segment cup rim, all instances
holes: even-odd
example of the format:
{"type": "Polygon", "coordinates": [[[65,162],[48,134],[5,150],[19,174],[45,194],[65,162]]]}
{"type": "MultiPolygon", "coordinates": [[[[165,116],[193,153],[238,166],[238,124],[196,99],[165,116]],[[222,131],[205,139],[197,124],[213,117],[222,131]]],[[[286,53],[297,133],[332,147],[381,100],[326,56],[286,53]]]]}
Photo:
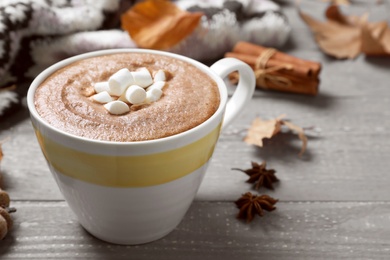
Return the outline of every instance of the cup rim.
{"type": "Polygon", "coordinates": [[[93,51],[73,56],[57,62],[40,72],[30,84],[27,95],[27,106],[32,117],[45,127],[58,134],[74,140],[100,145],[116,145],[120,146],[131,145],[153,145],[171,141],[176,141],[186,136],[191,135],[203,128],[206,128],[216,120],[224,110],[226,105],[228,96],[226,87],[223,79],[207,66],[200,62],[188,57],[182,55],[164,51],[145,49],[121,48],[123,49],[108,49],[93,51]],[[36,109],[34,102],[35,91],[42,82],[56,71],[70,64],[82,59],[112,54],[116,54],[119,53],[147,53],[166,56],[176,59],[178,59],[193,65],[205,73],[216,82],[219,90],[220,100],[218,108],[211,117],[200,124],[186,131],[173,135],[157,139],[137,141],[117,141],[101,140],[84,137],[69,133],[53,126],[43,119],[39,114],[36,109]]]}

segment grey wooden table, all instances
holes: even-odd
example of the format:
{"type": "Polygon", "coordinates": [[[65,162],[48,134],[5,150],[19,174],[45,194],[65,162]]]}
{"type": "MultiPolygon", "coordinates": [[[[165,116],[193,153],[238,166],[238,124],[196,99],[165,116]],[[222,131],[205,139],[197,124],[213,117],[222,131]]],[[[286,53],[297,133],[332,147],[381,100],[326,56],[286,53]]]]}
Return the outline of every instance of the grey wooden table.
{"type": "MultiPolygon", "coordinates": [[[[12,204],[18,211],[14,215],[15,225],[13,231],[0,244],[0,259],[220,259],[390,259],[390,83],[390,58],[367,58],[361,56],[354,60],[334,60],[321,53],[315,43],[308,29],[299,18],[293,5],[288,1],[281,1],[283,10],[288,17],[293,29],[290,41],[283,50],[298,57],[320,61],[323,65],[319,96],[311,97],[272,92],[256,91],[255,96],[243,114],[222,134],[210,167],[194,202],[180,225],[165,238],[148,244],[136,246],[118,246],[99,241],[83,230],[64,201],[47,167],[34,135],[26,108],[0,124],[0,139],[9,138],[3,146],[5,156],[1,164],[7,190],[12,198],[12,204]],[[266,193],[280,200],[277,204],[277,210],[247,224],[236,219],[237,210],[233,202],[243,193],[250,191],[255,192],[246,181],[247,177],[238,171],[231,171],[232,167],[249,168],[251,160],[258,162],[267,161],[269,167],[275,169],[280,180],[274,191],[263,190],[259,193],[266,193]],[[297,157],[301,143],[295,135],[287,133],[279,135],[261,149],[248,145],[242,141],[245,131],[256,116],[269,119],[284,113],[294,124],[312,128],[306,131],[309,139],[308,149],[302,158],[297,157]]],[[[318,1],[307,10],[316,17],[321,17],[326,4],[318,1]]],[[[373,8],[373,18],[378,19],[383,10],[373,8]]],[[[361,12],[363,7],[359,5],[351,8],[357,13],[361,12]]]]}

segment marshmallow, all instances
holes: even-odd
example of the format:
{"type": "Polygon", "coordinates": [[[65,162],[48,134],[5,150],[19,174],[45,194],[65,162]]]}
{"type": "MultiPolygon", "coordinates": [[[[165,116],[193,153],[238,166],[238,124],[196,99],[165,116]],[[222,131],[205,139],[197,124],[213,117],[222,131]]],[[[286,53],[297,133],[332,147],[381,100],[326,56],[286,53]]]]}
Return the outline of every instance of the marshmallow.
{"type": "Polygon", "coordinates": [[[105,91],[109,92],[109,86],[108,82],[97,82],[96,84],[95,82],[94,89],[96,93],[99,93],[105,91]]]}
{"type": "Polygon", "coordinates": [[[149,103],[157,101],[161,97],[163,92],[162,91],[162,90],[157,88],[153,88],[149,90],[146,93],[146,102],[149,103]]]}
{"type": "Polygon", "coordinates": [[[154,82],[162,81],[166,81],[166,76],[165,71],[160,69],[160,70],[157,71],[154,75],[154,82]]]}
{"type": "Polygon", "coordinates": [[[124,68],[118,71],[111,76],[107,82],[98,82],[94,84],[94,89],[97,94],[93,95],[91,99],[99,103],[102,103],[109,113],[116,115],[120,115],[130,111],[130,104],[138,105],[144,103],[149,103],[154,102],[161,98],[163,93],[162,89],[166,86],[166,72],[163,70],[159,70],[155,73],[153,78],[147,68],[143,67],[135,71],[131,72],[128,69],[124,68]]]}
{"type": "Polygon", "coordinates": [[[144,102],[146,98],[146,90],[141,87],[137,85],[132,85],[126,90],[125,97],[129,103],[130,102],[132,104],[140,104],[144,102]]]}
{"type": "Polygon", "coordinates": [[[123,92],[121,96],[118,96],[120,97],[116,100],[122,101],[126,103],[130,103],[129,102],[126,98],[125,96],[126,92],[125,90],[124,94],[123,92]]]}
{"type": "Polygon", "coordinates": [[[130,111],[129,106],[125,103],[121,101],[115,100],[117,101],[112,101],[104,105],[104,106],[108,111],[110,113],[116,115],[118,115],[126,113],[130,111]]]}
{"type": "Polygon", "coordinates": [[[134,84],[134,79],[132,74],[128,69],[124,68],[115,73],[110,77],[108,82],[109,84],[109,93],[116,96],[120,96],[126,89],[129,85],[134,84]]]}
{"type": "Polygon", "coordinates": [[[100,103],[107,103],[112,101],[112,97],[110,95],[107,91],[102,91],[104,92],[101,92],[92,96],[92,99],[97,102],[100,103]]]}
{"type": "Polygon", "coordinates": [[[131,72],[132,75],[134,79],[135,84],[141,87],[145,88],[149,86],[153,83],[153,79],[148,69],[144,67],[137,70],[138,71],[131,72]]]}
{"type": "Polygon", "coordinates": [[[162,90],[166,83],[165,81],[157,81],[155,82],[150,86],[147,88],[147,91],[152,90],[150,89],[156,88],[160,90],[162,90]]]}

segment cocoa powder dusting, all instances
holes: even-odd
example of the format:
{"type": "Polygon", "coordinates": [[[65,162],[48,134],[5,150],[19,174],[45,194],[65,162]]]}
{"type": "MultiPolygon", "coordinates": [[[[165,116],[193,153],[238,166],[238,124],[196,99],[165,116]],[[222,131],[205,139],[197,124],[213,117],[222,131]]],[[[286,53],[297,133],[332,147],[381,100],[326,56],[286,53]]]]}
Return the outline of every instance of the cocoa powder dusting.
{"type": "Polygon", "coordinates": [[[45,80],[37,89],[35,96],[35,105],[39,114],[49,123],[55,127],[72,134],[93,139],[113,141],[139,141],[156,139],[174,135],[192,128],[207,120],[218,108],[220,99],[217,85],[210,77],[192,65],[169,57],[152,54],[128,53],[122,53],[91,58],[74,63],[57,71],[45,80]],[[102,105],[94,102],[90,97],[94,91],[93,86],[96,82],[107,81],[110,75],[123,68],[133,71],[141,67],[147,67],[152,73],[162,69],[168,72],[167,84],[163,90],[163,96],[157,102],[132,108],[129,113],[119,116],[109,114],[102,105]]]}

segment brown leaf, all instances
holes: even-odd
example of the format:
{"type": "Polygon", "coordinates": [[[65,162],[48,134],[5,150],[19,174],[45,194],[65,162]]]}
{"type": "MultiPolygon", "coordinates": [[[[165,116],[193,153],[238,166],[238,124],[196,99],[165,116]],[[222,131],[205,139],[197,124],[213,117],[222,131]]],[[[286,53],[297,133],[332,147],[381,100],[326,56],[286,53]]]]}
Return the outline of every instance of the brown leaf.
{"type": "Polygon", "coordinates": [[[358,56],[360,52],[361,44],[359,40],[361,37],[360,30],[354,27],[347,24],[341,23],[336,22],[338,21],[329,20],[326,22],[320,22],[314,19],[310,16],[300,11],[299,13],[301,17],[306,23],[314,34],[315,39],[320,48],[326,53],[337,58],[354,58],[358,56]]]}
{"type": "Polygon", "coordinates": [[[384,48],[386,52],[386,53],[390,53],[390,31],[388,28],[384,33],[381,40],[382,45],[384,48]]]}
{"type": "Polygon", "coordinates": [[[385,53],[386,53],[386,51],[381,41],[382,38],[386,32],[387,28],[387,23],[385,22],[380,22],[376,23],[368,24],[363,24],[361,28],[362,30],[362,52],[366,54],[367,55],[381,55],[385,53]]]}
{"type": "Polygon", "coordinates": [[[360,24],[365,23],[368,21],[368,13],[364,13],[362,16],[346,16],[341,13],[340,10],[337,5],[331,5],[326,9],[325,13],[325,17],[329,20],[342,24],[346,25],[355,26],[356,24],[360,24]]]}
{"type": "Polygon", "coordinates": [[[299,11],[299,15],[310,28],[314,35],[314,37],[321,50],[330,55],[340,59],[345,58],[356,58],[360,53],[364,53],[367,55],[390,55],[390,31],[387,22],[368,23],[368,13],[358,16],[347,16],[342,14],[337,5],[330,5],[325,12],[326,21],[322,22],[315,19],[301,11],[299,11]]]}
{"type": "Polygon", "coordinates": [[[254,119],[251,126],[248,130],[248,132],[244,140],[246,143],[258,146],[263,148],[263,138],[271,138],[280,132],[281,126],[284,125],[291,130],[296,132],[299,138],[302,142],[302,146],[299,155],[301,157],[306,150],[307,146],[307,137],[305,136],[303,128],[300,127],[282,119],[286,116],[285,115],[281,115],[274,119],[264,121],[259,118],[254,119]]]}
{"type": "Polygon", "coordinates": [[[173,46],[178,43],[193,32],[196,29],[203,14],[198,12],[196,13],[191,13],[181,10],[169,1],[161,0],[148,0],[135,5],[125,13],[121,17],[122,28],[127,31],[138,46],[142,48],[159,49],[165,49],[173,46]]]}
{"type": "Polygon", "coordinates": [[[266,138],[270,138],[272,137],[280,131],[281,124],[280,120],[285,116],[283,115],[282,115],[277,118],[271,120],[267,120],[265,121],[259,118],[255,118],[253,121],[251,126],[248,131],[247,135],[244,139],[245,143],[256,145],[262,148],[263,144],[263,139],[266,138]]]}
{"type": "Polygon", "coordinates": [[[302,145],[301,150],[299,154],[301,157],[306,150],[307,144],[307,137],[305,136],[303,128],[300,127],[291,123],[291,122],[286,121],[282,121],[283,125],[286,125],[289,129],[298,133],[298,136],[301,141],[302,141],[302,145]]]}

